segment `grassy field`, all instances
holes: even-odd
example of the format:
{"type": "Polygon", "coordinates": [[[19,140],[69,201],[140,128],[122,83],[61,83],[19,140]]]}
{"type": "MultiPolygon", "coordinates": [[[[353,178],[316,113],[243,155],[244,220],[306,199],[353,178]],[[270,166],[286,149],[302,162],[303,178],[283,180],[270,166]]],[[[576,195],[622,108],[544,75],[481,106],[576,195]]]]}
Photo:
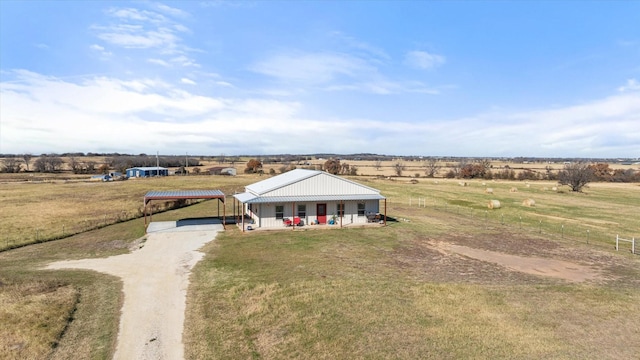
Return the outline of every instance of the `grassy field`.
{"type": "MultiPolygon", "coordinates": [[[[0,210],[3,220],[0,224],[0,250],[30,243],[62,237],[126,220],[140,217],[143,213],[143,197],[150,190],[182,190],[219,189],[229,194],[244,190],[244,185],[256,180],[252,177],[196,176],[184,176],[182,177],[164,177],[111,182],[94,182],[82,181],[79,177],[69,180],[55,178],[44,181],[8,182],[0,185],[0,210]]],[[[154,213],[166,205],[162,203],[153,202],[154,213]]],[[[209,210],[217,215],[217,207],[209,210]]]]}
{"type": "MultiPolygon", "coordinates": [[[[471,182],[464,188],[454,181],[420,179],[416,185],[404,179],[389,180],[358,176],[355,180],[379,189],[388,199],[388,214],[395,219],[385,228],[344,229],[242,233],[232,227],[203,249],[207,255],[194,269],[188,299],[184,340],[188,359],[277,358],[545,358],[634,359],[640,351],[640,257],[612,249],[616,233],[638,239],[640,188],[637,184],[593,184],[582,194],[544,190],[556,184],[532,182],[529,187],[520,182],[471,182]],[[443,252],[433,245],[436,241],[519,255],[561,259],[597,268],[604,276],[600,281],[573,283],[511,271],[501,266],[443,252]],[[489,199],[501,200],[502,209],[487,211],[486,204],[489,199]],[[535,208],[521,206],[524,198],[535,198],[535,208]],[[485,186],[494,188],[492,196],[484,192],[485,186]],[[590,229],[590,244],[582,234],[590,229]],[[558,230],[564,224],[564,235],[558,230]]],[[[58,260],[108,256],[127,252],[134,241],[144,237],[141,219],[105,226],[63,239],[0,252],[0,358],[19,359],[62,358],[109,358],[114,350],[121,300],[119,279],[86,271],[39,271],[47,263],[58,260]]],[[[135,212],[147,190],[222,188],[228,195],[261,178],[256,176],[222,177],[188,176],[109,183],[75,183],[2,184],[0,211],[12,221],[40,221],[38,208],[45,206],[51,214],[47,221],[68,224],[90,212],[99,220],[101,203],[115,199],[108,207],[135,212]],[[64,208],[80,208],[58,212],[60,202],[64,208]]],[[[154,221],[204,216],[212,211],[213,201],[154,215],[154,221]]],[[[21,226],[3,227],[16,239],[23,235],[21,226]]]]}

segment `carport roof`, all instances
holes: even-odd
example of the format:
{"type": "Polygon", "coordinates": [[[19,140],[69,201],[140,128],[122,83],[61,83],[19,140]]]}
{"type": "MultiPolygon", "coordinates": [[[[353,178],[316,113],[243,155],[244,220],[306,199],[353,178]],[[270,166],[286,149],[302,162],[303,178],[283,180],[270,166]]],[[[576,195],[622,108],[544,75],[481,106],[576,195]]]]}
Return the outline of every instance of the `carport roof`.
{"type": "Polygon", "coordinates": [[[219,190],[176,190],[174,191],[149,191],[144,197],[144,202],[145,204],[152,200],[165,200],[188,199],[218,199],[224,202],[225,198],[225,194],[219,190]]]}

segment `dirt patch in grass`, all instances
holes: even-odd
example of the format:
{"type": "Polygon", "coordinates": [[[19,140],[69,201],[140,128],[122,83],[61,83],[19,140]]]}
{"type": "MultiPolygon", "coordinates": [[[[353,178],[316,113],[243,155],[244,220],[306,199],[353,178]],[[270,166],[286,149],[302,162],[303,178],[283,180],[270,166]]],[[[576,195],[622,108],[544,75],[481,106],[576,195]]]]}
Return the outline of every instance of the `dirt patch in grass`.
{"type": "Polygon", "coordinates": [[[417,237],[396,248],[390,256],[390,265],[409,273],[411,277],[425,281],[502,285],[547,284],[557,284],[564,281],[579,282],[615,283],[616,286],[640,287],[640,280],[637,266],[633,260],[584,246],[561,243],[515,233],[503,232],[499,234],[456,234],[445,239],[437,237],[422,238],[417,237]]]}

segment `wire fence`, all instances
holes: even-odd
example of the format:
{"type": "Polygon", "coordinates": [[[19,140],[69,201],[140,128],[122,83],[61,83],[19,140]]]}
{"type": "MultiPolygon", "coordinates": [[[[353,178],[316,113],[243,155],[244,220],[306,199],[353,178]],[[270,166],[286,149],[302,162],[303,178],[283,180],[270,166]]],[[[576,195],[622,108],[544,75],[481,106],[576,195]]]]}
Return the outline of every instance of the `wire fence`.
{"type": "Polygon", "coordinates": [[[510,211],[503,208],[491,210],[487,209],[480,209],[452,204],[446,201],[426,198],[409,198],[409,207],[428,208],[467,217],[480,223],[485,230],[493,230],[499,228],[504,228],[522,231],[565,241],[590,245],[596,247],[637,253],[630,243],[627,247],[622,244],[616,248],[616,238],[638,239],[631,234],[621,234],[614,229],[604,229],[574,220],[561,221],[553,220],[542,214],[537,215],[526,212],[510,211]]]}
{"type": "MultiPolygon", "coordinates": [[[[141,219],[144,215],[144,209],[142,206],[136,209],[107,212],[100,214],[94,214],[83,219],[68,219],[56,223],[27,228],[13,229],[0,235],[0,251],[4,251],[21,247],[28,245],[66,238],[71,236],[98,229],[108,226],[132,220],[141,219]]],[[[158,214],[164,212],[196,204],[198,201],[188,199],[184,201],[175,201],[159,202],[148,206],[148,213],[158,214]]]]}

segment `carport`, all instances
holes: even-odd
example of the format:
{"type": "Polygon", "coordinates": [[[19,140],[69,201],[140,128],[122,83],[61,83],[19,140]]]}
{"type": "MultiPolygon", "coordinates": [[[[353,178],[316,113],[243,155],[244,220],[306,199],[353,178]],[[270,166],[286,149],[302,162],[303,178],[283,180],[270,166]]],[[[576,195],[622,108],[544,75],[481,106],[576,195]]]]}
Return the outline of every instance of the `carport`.
{"type": "MultiPolygon", "coordinates": [[[[217,217],[220,218],[220,203],[222,203],[223,214],[222,219],[223,226],[226,225],[225,196],[223,192],[219,190],[178,190],[176,191],[149,191],[144,197],[144,219],[145,231],[148,224],[147,219],[147,206],[152,200],[168,201],[186,199],[218,199],[217,206],[217,217]]],[[[152,220],[152,206],[149,215],[149,224],[152,220]]]]}

